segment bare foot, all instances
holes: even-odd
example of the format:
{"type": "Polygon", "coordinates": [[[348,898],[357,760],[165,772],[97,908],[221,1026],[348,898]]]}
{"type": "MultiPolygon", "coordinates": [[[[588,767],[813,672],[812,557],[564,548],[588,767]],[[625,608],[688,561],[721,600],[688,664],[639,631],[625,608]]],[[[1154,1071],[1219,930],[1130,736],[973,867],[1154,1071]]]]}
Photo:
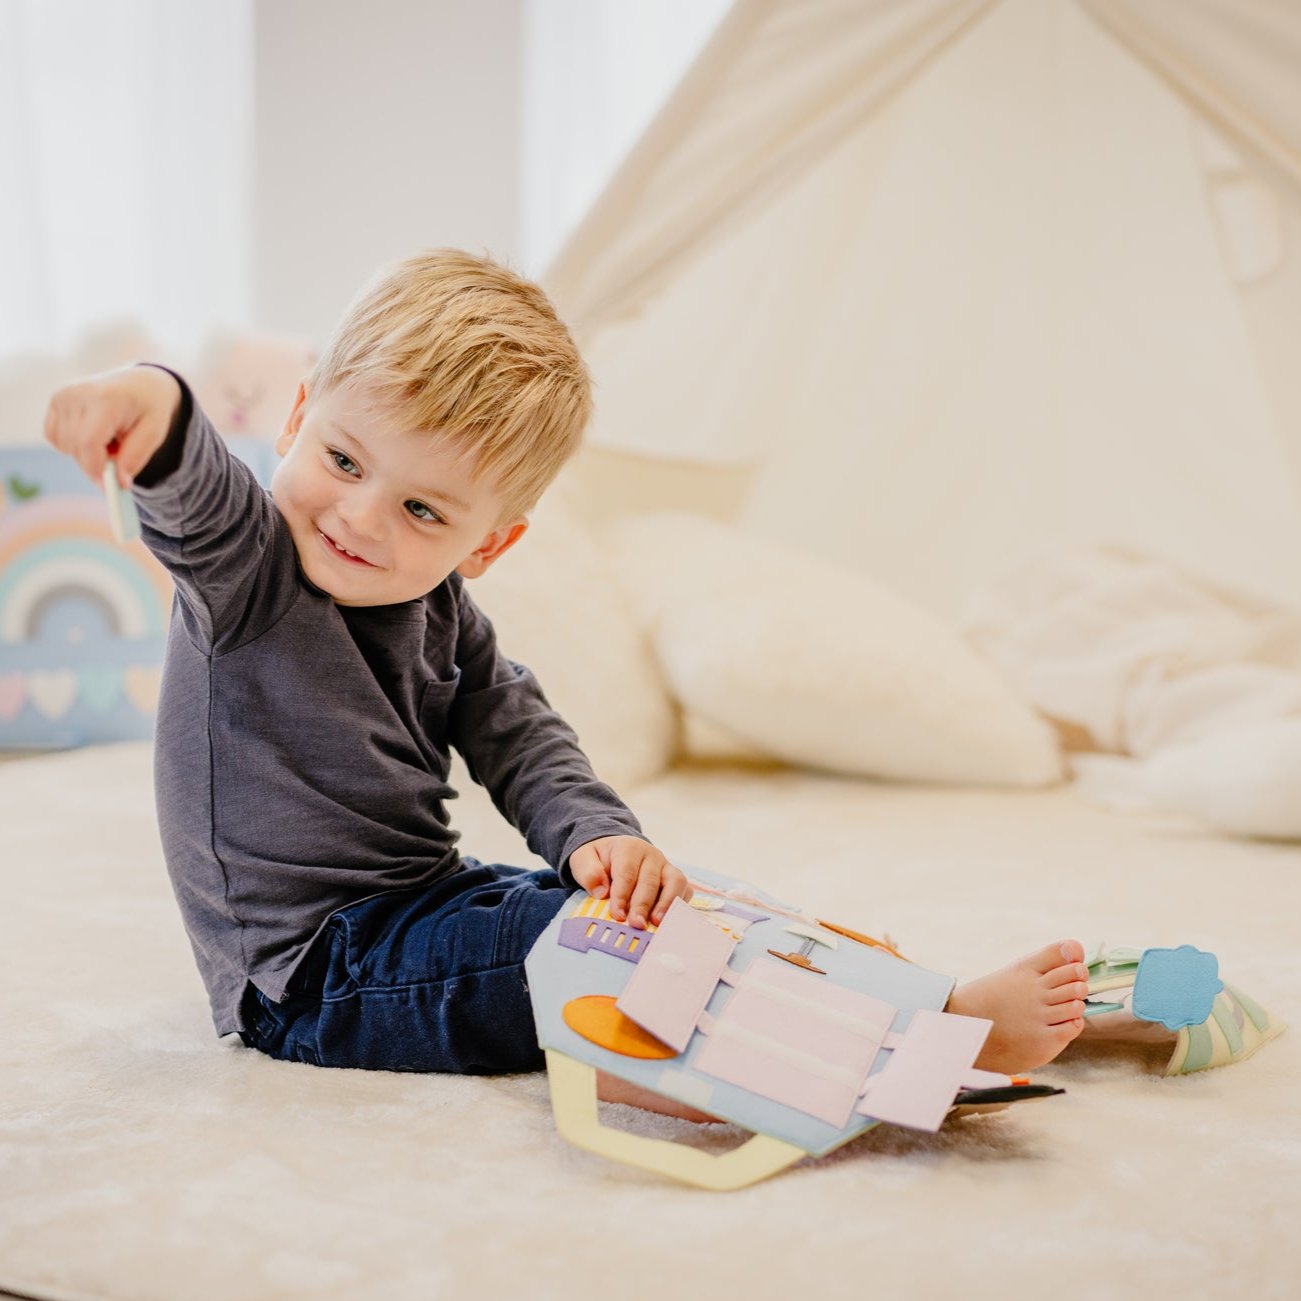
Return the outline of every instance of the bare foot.
{"type": "Polygon", "coordinates": [[[1087,992],[1088,973],[1081,944],[1072,940],[1049,946],[984,977],[955,988],[945,1011],[957,1014],[990,1019],[994,1025],[975,1064],[978,1068],[1008,1073],[1035,1069],[1054,1059],[1084,1029],[1083,1000],[1087,992]]]}
{"type": "Polygon", "coordinates": [[[698,1123],[718,1123],[718,1118],[677,1101],[598,1070],[597,1075],[597,1094],[600,1101],[624,1104],[698,1123]]]}

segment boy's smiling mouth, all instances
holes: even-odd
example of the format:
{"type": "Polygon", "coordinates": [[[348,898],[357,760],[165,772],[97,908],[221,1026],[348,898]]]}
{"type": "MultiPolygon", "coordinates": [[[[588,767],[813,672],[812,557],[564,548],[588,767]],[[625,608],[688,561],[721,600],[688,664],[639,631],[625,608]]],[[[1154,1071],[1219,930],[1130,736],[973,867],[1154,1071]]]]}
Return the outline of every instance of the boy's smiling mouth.
{"type": "Polygon", "coordinates": [[[318,528],[316,532],[327,552],[335,559],[346,563],[368,567],[375,567],[372,563],[360,556],[342,547],[323,531],[318,528]]]}

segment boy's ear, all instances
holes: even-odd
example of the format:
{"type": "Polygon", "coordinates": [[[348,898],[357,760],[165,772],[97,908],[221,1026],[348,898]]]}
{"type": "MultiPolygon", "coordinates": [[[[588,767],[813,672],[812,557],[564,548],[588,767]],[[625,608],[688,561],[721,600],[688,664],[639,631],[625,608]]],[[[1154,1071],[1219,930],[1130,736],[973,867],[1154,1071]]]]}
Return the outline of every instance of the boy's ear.
{"type": "Polygon", "coordinates": [[[283,430],[276,440],[274,445],[278,456],[285,457],[301,426],[305,413],[305,407],[309,393],[305,379],[299,383],[294,403],[283,430]]]}
{"type": "Polygon", "coordinates": [[[506,551],[517,542],[527,529],[529,522],[526,518],[521,517],[503,525],[486,535],[474,552],[456,567],[456,572],[467,578],[479,577],[506,551]]]}

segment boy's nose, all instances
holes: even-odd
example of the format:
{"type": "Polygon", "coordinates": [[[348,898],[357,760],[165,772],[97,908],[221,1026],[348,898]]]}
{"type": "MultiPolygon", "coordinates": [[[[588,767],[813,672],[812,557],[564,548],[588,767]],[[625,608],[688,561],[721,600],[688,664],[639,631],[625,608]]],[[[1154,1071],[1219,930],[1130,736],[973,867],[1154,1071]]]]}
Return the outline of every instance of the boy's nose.
{"type": "Polygon", "coordinates": [[[349,529],[360,537],[374,540],[378,538],[381,530],[380,511],[380,504],[372,494],[354,489],[344,495],[337,505],[336,512],[349,529]]]}

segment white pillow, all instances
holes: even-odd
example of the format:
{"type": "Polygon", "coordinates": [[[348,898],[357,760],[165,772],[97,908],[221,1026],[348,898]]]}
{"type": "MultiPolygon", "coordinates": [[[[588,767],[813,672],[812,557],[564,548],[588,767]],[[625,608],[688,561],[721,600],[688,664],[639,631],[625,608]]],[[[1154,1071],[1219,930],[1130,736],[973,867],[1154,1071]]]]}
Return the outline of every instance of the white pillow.
{"type": "Polygon", "coordinates": [[[598,776],[619,791],[659,774],[670,764],[676,745],[677,713],[645,635],[634,619],[610,563],[585,525],[570,509],[556,488],[531,515],[531,526],[519,543],[482,576],[467,582],[466,590],[494,623],[502,653],[532,669],[549,701],[574,729],[598,776]]]}
{"type": "Polygon", "coordinates": [[[1038,786],[1060,781],[1063,769],[1055,734],[948,626],[866,578],[693,515],[660,514],[627,520],[615,529],[619,572],[648,625],[669,681],[685,708],[750,745],[787,762],[858,775],[942,783],[1038,786]]]}
{"type": "Polygon", "coordinates": [[[1165,748],[1148,757],[1142,764],[1143,789],[1153,802],[1194,815],[1218,829],[1231,834],[1301,841],[1301,718],[1293,717],[1265,724],[1217,733],[1191,743],[1165,748]]]}

